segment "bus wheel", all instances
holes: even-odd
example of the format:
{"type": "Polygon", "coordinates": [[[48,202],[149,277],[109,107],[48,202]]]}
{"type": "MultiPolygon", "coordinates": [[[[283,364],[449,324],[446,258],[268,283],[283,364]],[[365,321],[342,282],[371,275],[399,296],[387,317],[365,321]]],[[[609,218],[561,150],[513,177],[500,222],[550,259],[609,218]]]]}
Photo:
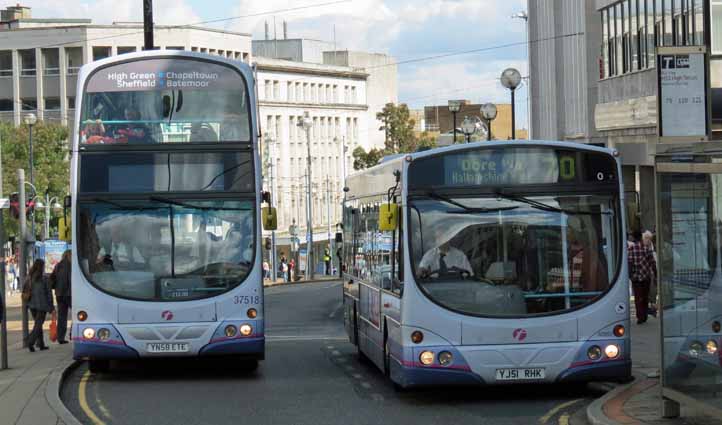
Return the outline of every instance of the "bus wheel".
{"type": "Polygon", "coordinates": [[[110,368],[110,360],[89,360],[88,365],[89,371],[94,374],[107,373],[110,368]]]}

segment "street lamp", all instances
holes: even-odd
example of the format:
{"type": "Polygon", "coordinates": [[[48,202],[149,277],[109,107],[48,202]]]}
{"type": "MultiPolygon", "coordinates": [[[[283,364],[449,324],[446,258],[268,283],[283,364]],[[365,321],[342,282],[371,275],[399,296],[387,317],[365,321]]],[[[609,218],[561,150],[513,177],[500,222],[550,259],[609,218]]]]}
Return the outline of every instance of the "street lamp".
{"type": "MultiPolygon", "coordinates": [[[[274,157],[275,139],[272,133],[269,133],[266,137],[266,142],[267,144],[264,155],[267,168],[267,173],[270,181],[269,183],[271,195],[271,205],[276,206],[276,189],[274,185],[275,161],[274,157]]],[[[271,253],[270,257],[271,263],[271,277],[274,283],[276,282],[278,269],[276,247],[275,230],[271,230],[271,253]]]]}
{"type": "MultiPolygon", "coordinates": [[[[32,113],[29,113],[24,116],[24,123],[28,126],[29,130],[29,165],[30,181],[31,185],[34,185],[34,166],[33,149],[33,145],[32,130],[37,121],[36,115],[32,113]]],[[[34,210],[32,213],[33,217],[32,224],[32,233],[34,238],[35,233],[35,229],[34,210]]]]}
{"type": "Polygon", "coordinates": [[[466,116],[461,125],[461,129],[466,138],[466,142],[470,144],[471,136],[481,129],[482,125],[481,120],[477,117],[470,117],[466,116]]]}
{"type": "Polygon", "coordinates": [[[306,132],[307,146],[307,251],[306,278],[309,280],[313,278],[313,232],[312,207],[311,184],[312,180],[311,171],[312,164],[311,153],[311,144],[310,131],[313,125],[313,122],[308,111],[305,111],[302,119],[298,122],[297,126],[301,128],[306,132]]]}
{"type": "Polygon", "coordinates": [[[492,140],[492,121],[496,119],[498,112],[496,105],[492,103],[487,103],[483,105],[479,108],[483,118],[486,122],[488,132],[487,133],[487,140],[490,141],[492,140]]]}
{"type": "MultiPolygon", "coordinates": [[[[531,78],[530,78],[532,70],[531,69],[530,57],[531,45],[529,35],[529,17],[527,11],[521,11],[511,16],[512,19],[519,19],[525,21],[525,38],[527,46],[527,61],[529,73],[526,80],[528,96],[527,97],[526,108],[527,106],[527,127],[530,132],[532,131],[531,124],[531,78]]],[[[528,137],[531,138],[531,132],[528,137]]]]}
{"type": "Polygon", "coordinates": [[[62,206],[57,202],[58,198],[56,197],[50,198],[48,192],[46,192],[45,203],[41,201],[36,202],[35,207],[39,209],[45,209],[45,225],[44,230],[43,241],[48,240],[50,237],[49,233],[51,209],[58,210],[62,209],[62,206]]]}
{"type": "Polygon", "coordinates": [[[453,143],[456,143],[457,127],[457,117],[456,119],[457,114],[461,109],[461,102],[457,100],[448,100],[448,110],[452,113],[453,119],[453,143]]]}
{"type": "Polygon", "coordinates": [[[503,86],[511,91],[511,105],[512,113],[511,119],[512,133],[511,135],[512,139],[516,139],[515,128],[515,91],[521,83],[522,78],[520,72],[513,68],[509,68],[504,70],[502,74],[500,79],[503,86]]]}

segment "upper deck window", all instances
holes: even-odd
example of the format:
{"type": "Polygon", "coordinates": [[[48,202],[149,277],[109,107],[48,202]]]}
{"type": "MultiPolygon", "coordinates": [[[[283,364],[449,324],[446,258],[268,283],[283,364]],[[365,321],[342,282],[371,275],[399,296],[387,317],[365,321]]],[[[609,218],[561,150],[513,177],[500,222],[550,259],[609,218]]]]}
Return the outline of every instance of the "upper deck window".
{"type": "Polygon", "coordinates": [[[93,73],[87,81],[83,101],[79,134],[81,144],[134,144],[246,142],[251,140],[249,102],[246,82],[239,72],[228,66],[196,59],[179,58],[137,60],[118,64],[103,68],[93,73]]]}

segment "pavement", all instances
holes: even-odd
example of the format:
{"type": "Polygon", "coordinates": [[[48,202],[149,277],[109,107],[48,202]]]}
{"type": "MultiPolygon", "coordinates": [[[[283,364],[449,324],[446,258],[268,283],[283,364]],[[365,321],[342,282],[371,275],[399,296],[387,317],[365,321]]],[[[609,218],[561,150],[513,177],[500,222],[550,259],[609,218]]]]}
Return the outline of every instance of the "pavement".
{"type": "Polygon", "coordinates": [[[0,425],[47,425],[58,424],[75,425],[79,423],[64,406],[60,399],[59,390],[63,375],[69,367],[73,365],[71,344],[61,345],[50,343],[47,332],[45,337],[50,350],[31,353],[22,347],[22,339],[20,317],[20,294],[13,294],[8,297],[8,359],[9,369],[0,371],[0,425]]]}
{"type": "MultiPolygon", "coordinates": [[[[697,411],[686,406],[681,406],[681,414],[679,418],[662,418],[661,414],[662,408],[660,370],[660,322],[657,318],[649,317],[648,322],[640,325],[633,319],[631,333],[634,381],[625,385],[618,386],[588,406],[587,411],[588,422],[593,425],[714,425],[720,424],[719,419],[707,416],[702,412],[697,411]]],[[[634,319],[635,312],[631,312],[634,319]]]]}

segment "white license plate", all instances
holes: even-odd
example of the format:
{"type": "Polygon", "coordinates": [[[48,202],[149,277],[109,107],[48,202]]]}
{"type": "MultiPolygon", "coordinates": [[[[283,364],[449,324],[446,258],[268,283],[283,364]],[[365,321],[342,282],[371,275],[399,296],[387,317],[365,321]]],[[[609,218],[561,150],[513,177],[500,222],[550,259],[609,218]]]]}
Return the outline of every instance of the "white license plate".
{"type": "Polygon", "coordinates": [[[189,351],[190,347],[189,343],[147,343],[147,351],[150,353],[185,353],[189,351]]]}
{"type": "Polygon", "coordinates": [[[545,379],[545,368],[515,368],[511,369],[496,369],[496,381],[524,381],[541,380],[545,379]]]}

